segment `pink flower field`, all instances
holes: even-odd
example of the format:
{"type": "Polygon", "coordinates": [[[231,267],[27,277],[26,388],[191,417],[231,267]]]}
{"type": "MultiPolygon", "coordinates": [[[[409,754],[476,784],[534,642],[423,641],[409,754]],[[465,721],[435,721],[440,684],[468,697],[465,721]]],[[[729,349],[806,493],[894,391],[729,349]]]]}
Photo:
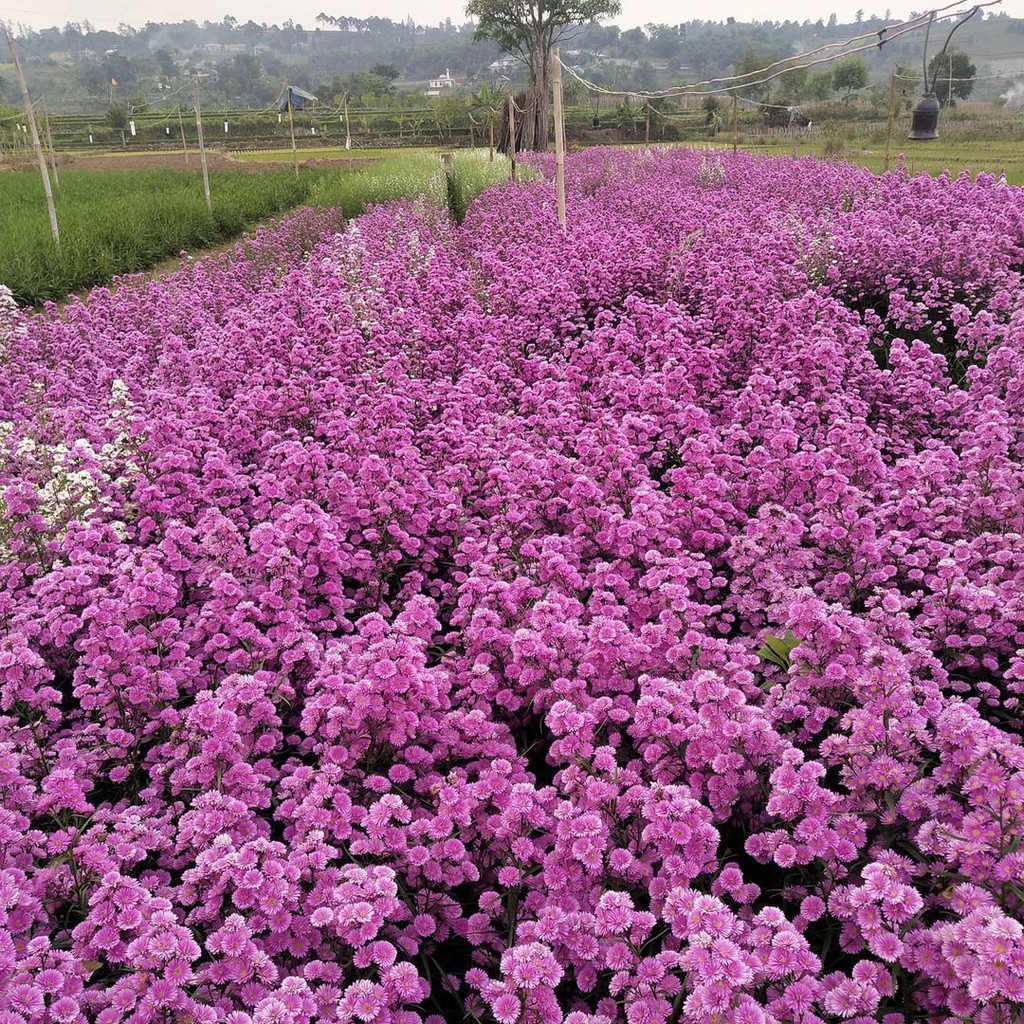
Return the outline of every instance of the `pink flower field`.
{"type": "Polygon", "coordinates": [[[897,1024],[1024,1021],[1024,307],[1024,194],[990,179],[878,176],[847,166],[681,151],[593,152],[569,158],[569,232],[558,232],[550,180],[489,190],[459,225],[422,201],[382,206],[343,228],[327,213],[303,210],[228,255],[29,316],[0,307],[0,1024],[460,1024],[897,1024]]]}

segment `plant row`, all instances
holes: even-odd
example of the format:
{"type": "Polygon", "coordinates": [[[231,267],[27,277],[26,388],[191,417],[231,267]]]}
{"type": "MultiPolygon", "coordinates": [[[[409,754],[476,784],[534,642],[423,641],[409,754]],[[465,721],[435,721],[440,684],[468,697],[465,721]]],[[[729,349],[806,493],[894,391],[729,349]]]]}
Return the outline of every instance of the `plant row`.
{"type": "Polygon", "coordinates": [[[42,316],[4,313],[0,441],[0,1010],[5,1024],[93,1022],[623,1024],[1014,1023],[1024,1012],[1024,753],[1020,732],[1024,636],[1024,198],[990,178],[935,179],[741,155],[593,151],[569,159],[569,230],[558,230],[550,180],[492,187],[470,206],[461,226],[425,199],[376,207],[339,234],[327,214],[307,209],[227,255],[42,316]]]}
{"type": "Polygon", "coordinates": [[[395,156],[358,171],[305,168],[297,180],[292,170],[214,171],[210,173],[212,206],[207,209],[199,173],[162,170],[119,172],[60,171],[56,208],[61,238],[59,251],[53,242],[38,174],[27,172],[7,174],[0,181],[0,237],[0,283],[7,286],[21,306],[62,299],[71,292],[110,282],[116,276],[141,272],[184,251],[200,250],[223,244],[264,219],[303,203],[335,207],[345,216],[359,215],[368,205],[413,195],[430,195],[444,204],[450,186],[454,213],[459,216],[474,194],[508,176],[508,160],[488,161],[486,150],[459,153],[447,173],[435,155],[395,156]]]}

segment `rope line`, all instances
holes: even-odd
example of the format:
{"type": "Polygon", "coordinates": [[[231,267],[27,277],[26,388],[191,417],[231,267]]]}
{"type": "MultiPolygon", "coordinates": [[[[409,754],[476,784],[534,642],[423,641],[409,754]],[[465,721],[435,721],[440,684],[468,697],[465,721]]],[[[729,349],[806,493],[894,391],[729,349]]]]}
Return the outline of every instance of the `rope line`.
{"type": "MultiPolygon", "coordinates": [[[[559,58],[562,68],[591,91],[610,96],[641,96],[651,98],[687,95],[702,96],[715,95],[741,88],[754,88],[768,83],[785,74],[810,68],[880,47],[886,43],[918,30],[940,13],[943,19],[961,16],[966,12],[959,1],[870,35],[878,38],[878,42],[846,49],[798,64],[791,63],[830,49],[843,48],[868,36],[860,36],[840,43],[832,44],[778,61],[764,68],[741,75],[727,76],[694,83],[688,83],[665,90],[619,90],[606,88],[586,79],[559,58]],[[768,75],[763,73],[784,64],[783,69],[768,75]],[[755,76],[764,76],[753,81],[744,81],[755,76]],[[720,88],[704,88],[720,84],[720,88]],[[951,6],[960,9],[950,11],[951,6]]],[[[973,5],[971,11],[1000,4],[1003,0],[987,0],[987,2],[973,5]]]]}

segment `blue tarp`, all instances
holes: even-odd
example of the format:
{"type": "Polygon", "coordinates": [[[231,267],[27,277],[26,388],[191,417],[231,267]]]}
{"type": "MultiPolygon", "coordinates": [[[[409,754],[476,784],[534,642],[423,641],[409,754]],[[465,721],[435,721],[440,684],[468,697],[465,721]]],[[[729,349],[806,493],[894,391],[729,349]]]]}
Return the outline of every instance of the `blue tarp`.
{"type": "Polygon", "coordinates": [[[291,96],[291,105],[293,110],[303,110],[308,102],[311,104],[318,101],[317,97],[295,86],[289,86],[283,93],[279,104],[279,108],[282,112],[288,109],[289,92],[291,96]]]}

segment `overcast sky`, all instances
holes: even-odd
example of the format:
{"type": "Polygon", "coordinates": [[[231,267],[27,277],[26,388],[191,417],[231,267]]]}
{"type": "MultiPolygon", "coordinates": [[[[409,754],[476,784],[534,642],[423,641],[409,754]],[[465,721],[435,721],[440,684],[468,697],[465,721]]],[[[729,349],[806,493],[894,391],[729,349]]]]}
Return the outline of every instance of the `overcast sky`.
{"type": "MultiPolygon", "coordinates": [[[[328,0],[290,0],[286,5],[268,0],[180,0],[170,5],[152,0],[28,0],[30,7],[18,7],[19,0],[5,1],[0,9],[1,18],[39,28],[87,20],[97,27],[115,29],[121,22],[140,27],[148,21],[218,20],[229,13],[242,22],[249,20],[276,25],[289,18],[306,28],[317,28],[315,18],[319,12],[360,17],[375,15],[404,20],[410,14],[417,23],[438,23],[449,17],[456,23],[464,22],[464,0],[328,0]]],[[[615,21],[624,28],[651,23],[673,23],[698,17],[722,21],[731,16],[740,21],[763,20],[781,21],[826,18],[834,11],[841,22],[852,21],[859,7],[868,15],[884,16],[890,3],[893,18],[907,17],[912,10],[928,10],[925,4],[906,9],[888,0],[779,0],[722,0],[710,8],[684,5],[668,0],[622,0],[622,15],[615,21]]],[[[1015,17],[1024,17],[1024,0],[1007,0],[997,9],[1015,17]]]]}

